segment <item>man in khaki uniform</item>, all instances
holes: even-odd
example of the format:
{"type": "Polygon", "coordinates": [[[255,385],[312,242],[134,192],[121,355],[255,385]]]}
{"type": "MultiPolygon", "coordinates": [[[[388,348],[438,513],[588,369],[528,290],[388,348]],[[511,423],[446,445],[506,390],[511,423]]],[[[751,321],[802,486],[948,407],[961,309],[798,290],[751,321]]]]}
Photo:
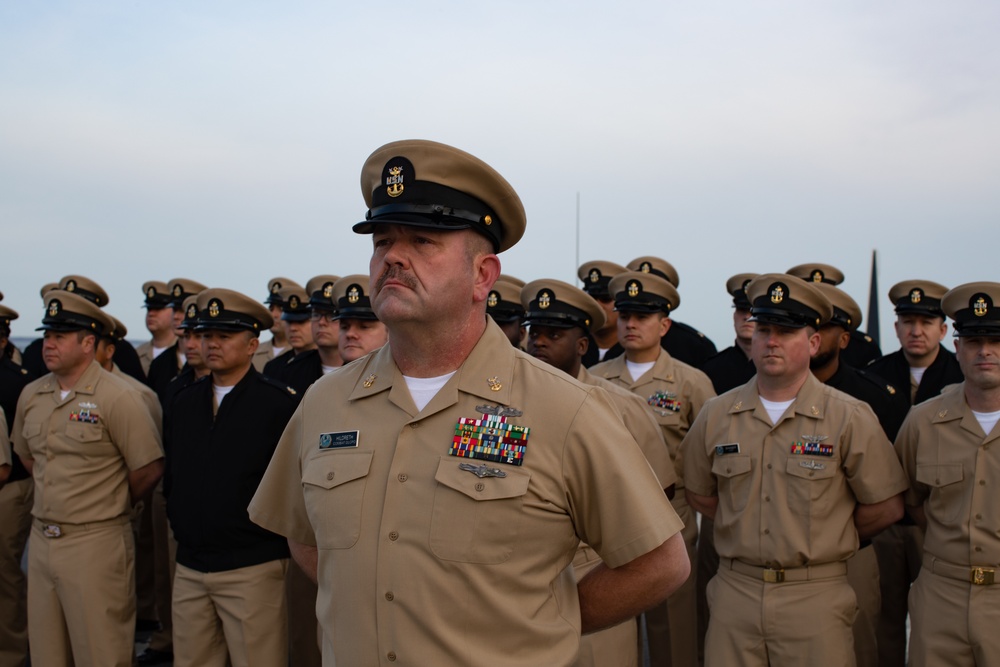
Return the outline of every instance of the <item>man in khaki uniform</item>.
{"type": "Polygon", "coordinates": [[[754,380],[707,403],[683,442],[688,497],[696,509],[713,519],[720,569],[707,587],[711,614],[705,646],[705,667],[752,665],[855,665],[852,628],[857,598],[846,579],[846,562],[858,549],[859,539],[869,538],[901,516],[905,477],[869,405],[820,383],[809,371],[809,359],[819,346],[818,327],[833,314],[829,301],[811,284],[786,274],[764,274],[746,288],[756,326],[750,350],[758,372],[754,380]]]}
{"type": "Polygon", "coordinates": [[[149,341],[143,343],[136,348],[144,373],[148,375],[152,361],[175,345],[177,341],[175,330],[174,309],[174,299],[168,284],[160,281],[147,281],[142,287],[145,296],[146,318],[146,327],[152,337],[149,341]]]}
{"type": "Polygon", "coordinates": [[[947,388],[938,396],[912,408],[897,438],[896,449],[911,485],[905,500],[909,513],[925,529],[923,565],[910,594],[911,629],[908,662],[914,667],[939,665],[981,667],[1000,664],[1000,579],[995,576],[1000,567],[1000,494],[994,488],[1000,475],[1000,431],[997,427],[1000,412],[1000,283],[980,282],[959,286],[944,294],[940,307],[955,321],[957,359],[966,380],[947,388]]]}
{"type": "MultiPolygon", "coordinates": [[[[590,333],[601,328],[606,317],[599,303],[580,289],[557,280],[535,280],[523,288],[520,299],[530,330],[527,342],[527,352],[537,359],[548,363],[586,384],[602,387],[608,392],[625,425],[633,436],[663,487],[672,495],[676,477],[666,444],[653,416],[639,396],[590,373],[580,362],[590,345],[590,333]]],[[[573,667],[634,667],[639,661],[637,622],[634,617],[617,625],[582,637],[580,654],[573,667]]],[[[592,547],[581,542],[573,562],[574,571],[578,581],[602,561],[592,547]]]]}
{"type": "MultiPolygon", "coordinates": [[[[665,279],[651,273],[628,272],[614,276],[609,285],[618,313],[619,341],[625,351],[623,355],[594,366],[591,372],[643,397],[658,420],[679,478],[672,504],[685,524],[683,533],[690,560],[695,563],[698,529],[695,514],[686,500],[682,471],[683,461],[680,444],[704,403],[715,395],[710,381],[704,373],[672,357],[659,343],[671,325],[670,314],[679,306],[680,298],[674,286],[665,279]]],[[[685,585],[664,603],[645,613],[649,642],[650,661],[652,665],[695,666],[698,661],[697,627],[696,574],[693,570],[685,585]]]]}
{"type": "Polygon", "coordinates": [[[588,368],[604,360],[607,353],[614,348],[618,348],[617,312],[614,307],[614,298],[607,289],[613,276],[629,271],[626,267],[603,260],[594,260],[581,264],[578,268],[578,278],[583,282],[582,289],[599,303],[605,315],[605,325],[593,333],[595,344],[591,346],[583,361],[584,365],[588,368]]]}
{"type": "Polygon", "coordinates": [[[340,327],[336,317],[336,304],[333,293],[334,286],[341,277],[327,274],[314,277],[307,283],[306,290],[309,295],[309,307],[311,330],[320,360],[320,372],[324,375],[343,365],[343,360],[339,352],[340,327]]]}
{"type": "Polygon", "coordinates": [[[344,363],[350,363],[384,346],[388,339],[388,332],[385,325],[379,321],[371,305],[370,297],[371,293],[369,276],[356,274],[339,279],[333,289],[333,298],[337,307],[336,320],[339,324],[339,347],[344,363]]]}
{"type": "Polygon", "coordinates": [[[4,421],[0,434],[0,448],[7,467],[0,485],[0,667],[22,667],[28,655],[27,614],[27,586],[21,563],[31,524],[30,512],[33,493],[33,482],[18,458],[12,455],[9,438],[16,412],[16,407],[21,391],[34,377],[8,354],[13,347],[9,345],[4,349],[9,333],[10,322],[19,316],[15,310],[0,305],[0,416],[4,421]]]}
{"type": "Polygon", "coordinates": [[[254,356],[253,365],[259,372],[263,372],[264,366],[270,361],[290,349],[286,334],[286,328],[282,318],[282,299],[280,292],[283,288],[294,287],[302,289],[298,283],[287,278],[281,277],[274,277],[268,283],[268,296],[264,301],[264,305],[268,307],[274,323],[271,329],[272,338],[268,341],[261,342],[254,356]]]}
{"type": "Polygon", "coordinates": [[[680,523],[638,447],[621,446],[631,439],[602,389],[585,386],[514,348],[486,314],[486,299],[501,270],[497,253],[511,248],[523,234],[526,216],[517,194],[495,170],[467,153],[426,140],[388,143],[370,156],[361,174],[368,216],[354,231],[373,234],[374,253],[370,265],[373,308],[390,332],[390,344],[314,384],[291,420],[249,509],[256,522],[288,536],[295,558],[318,577],[324,664],[481,665],[569,665],[578,653],[581,632],[616,624],[670,594],[690,570],[679,534],[680,523]],[[577,584],[569,566],[580,539],[596,547],[605,562],[577,584]]]}
{"type": "Polygon", "coordinates": [[[520,301],[521,290],[524,286],[524,281],[512,276],[501,274],[493,287],[487,300],[487,314],[497,323],[507,336],[513,346],[523,349],[525,327],[523,323],[524,309],[520,301]]]}
{"type": "Polygon", "coordinates": [[[32,662],[39,665],[102,665],[127,667],[132,664],[135,622],[134,547],[129,518],[131,506],[150,492],[163,472],[163,456],[159,434],[145,406],[129,384],[102,369],[95,361],[97,338],[114,325],[95,304],[67,291],[52,291],[45,298],[43,358],[51,373],[26,386],[19,402],[13,431],[14,449],[33,476],[36,485],[32,513],[35,519],[29,540],[29,639],[32,662]]]}

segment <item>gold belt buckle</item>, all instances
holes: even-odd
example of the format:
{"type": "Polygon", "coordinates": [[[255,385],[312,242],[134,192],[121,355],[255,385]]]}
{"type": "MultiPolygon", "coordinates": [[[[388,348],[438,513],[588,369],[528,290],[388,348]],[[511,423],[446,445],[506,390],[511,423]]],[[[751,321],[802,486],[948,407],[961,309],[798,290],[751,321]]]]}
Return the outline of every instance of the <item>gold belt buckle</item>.
{"type": "Polygon", "coordinates": [[[991,568],[975,567],[970,569],[970,582],[975,585],[990,585],[994,584],[994,576],[995,570],[991,568]]]}
{"type": "Polygon", "coordinates": [[[767,583],[782,583],[785,578],[785,573],[783,569],[778,569],[764,568],[762,575],[763,581],[767,583]]]}
{"type": "Polygon", "coordinates": [[[47,538],[59,538],[62,534],[60,526],[55,524],[43,524],[43,535],[47,538]]]}

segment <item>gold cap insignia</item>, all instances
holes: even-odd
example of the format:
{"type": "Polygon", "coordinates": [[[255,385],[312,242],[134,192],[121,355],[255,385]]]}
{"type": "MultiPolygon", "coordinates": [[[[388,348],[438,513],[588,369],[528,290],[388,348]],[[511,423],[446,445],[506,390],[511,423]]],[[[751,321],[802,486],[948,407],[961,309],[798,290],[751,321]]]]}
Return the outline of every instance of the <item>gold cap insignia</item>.
{"type": "Polygon", "coordinates": [[[65,290],[70,292],[74,292],[77,286],[75,280],[70,280],[66,282],[65,290]]]}
{"type": "Polygon", "coordinates": [[[497,306],[500,300],[499,293],[495,291],[491,291],[488,296],[487,303],[488,307],[492,308],[497,306]]]}
{"type": "Polygon", "coordinates": [[[150,286],[146,291],[146,295],[148,298],[152,298],[156,295],[156,291],[154,287],[150,286]]]}
{"type": "Polygon", "coordinates": [[[650,273],[652,268],[650,262],[646,261],[647,262],[642,262],[639,268],[640,271],[644,273],[650,273]]]}
{"type": "Polygon", "coordinates": [[[208,308],[209,316],[215,318],[213,317],[218,317],[222,309],[222,303],[217,299],[213,299],[209,304],[208,308]]]}
{"type": "Polygon", "coordinates": [[[402,166],[393,166],[388,169],[388,175],[386,178],[387,194],[391,197],[398,197],[403,193],[404,189],[403,183],[404,179],[402,166]]]}
{"type": "Polygon", "coordinates": [[[183,290],[180,284],[175,284],[172,291],[173,295],[173,296],[178,297],[182,296],[183,292],[183,290]]]}
{"type": "Polygon", "coordinates": [[[353,285],[348,288],[347,294],[348,302],[352,304],[357,303],[360,298],[360,289],[358,285],[353,285]]]}
{"type": "Polygon", "coordinates": [[[989,311],[989,307],[986,300],[984,296],[980,295],[973,304],[973,310],[974,314],[978,317],[982,317],[986,315],[989,311]]]}
{"type": "Polygon", "coordinates": [[[780,285],[774,285],[770,293],[770,298],[771,302],[775,304],[779,304],[783,302],[784,298],[784,288],[780,285]]]}
{"type": "Polygon", "coordinates": [[[186,317],[189,319],[194,319],[197,314],[197,309],[196,304],[192,303],[189,306],[186,312],[186,317]]]}
{"type": "Polygon", "coordinates": [[[281,283],[276,281],[277,282],[272,283],[271,288],[271,294],[275,294],[279,292],[282,286],[281,283]]]}
{"type": "Polygon", "coordinates": [[[322,293],[325,298],[331,298],[333,290],[333,282],[328,282],[323,285],[322,293]]]}
{"type": "MultiPolygon", "coordinates": [[[[638,296],[641,291],[641,287],[639,283],[633,280],[627,284],[627,293],[629,297],[634,297],[638,296]]],[[[648,264],[643,265],[648,267],[648,264]]],[[[648,272],[648,268],[646,269],[648,272]]]]}
{"type": "Polygon", "coordinates": [[[293,311],[299,308],[300,303],[299,299],[296,295],[292,295],[289,299],[289,306],[293,311]]]}
{"type": "Polygon", "coordinates": [[[538,304],[540,309],[546,309],[551,306],[552,294],[548,291],[541,291],[538,296],[538,304]]]}
{"type": "Polygon", "coordinates": [[[911,290],[910,295],[910,302],[916,304],[921,302],[923,293],[919,288],[914,288],[916,289],[911,290]]]}
{"type": "Polygon", "coordinates": [[[600,279],[601,275],[600,271],[596,268],[590,270],[589,275],[589,280],[593,283],[597,283],[600,279]]]}
{"type": "Polygon", "coordinates": [[[483,223],[487,226],[490,226],[492,223],[492,217],[489,215],[485,215],[483,219],[483,223]]]}
{"type": "Polygon", "coordinates": [[[811,273],[811,278],[813,282],[822,282],[824,277],[823,271],[816,269],[811,273]]]}
{"type": "Polygon", "coordinates": [[[50,317],[54,317],[58,315],[60,311],[60,302],[57,300],[52,300],[49,305],[48,310],[48,314],[50,317]]]}

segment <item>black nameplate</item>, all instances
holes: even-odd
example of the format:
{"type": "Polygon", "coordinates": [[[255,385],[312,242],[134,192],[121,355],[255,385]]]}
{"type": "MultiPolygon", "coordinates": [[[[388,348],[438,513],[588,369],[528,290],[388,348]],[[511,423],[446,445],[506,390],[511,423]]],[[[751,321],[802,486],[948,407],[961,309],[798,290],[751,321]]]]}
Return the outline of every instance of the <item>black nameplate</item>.
{"type": "Polygon", "coordinates": [[[735,454],[740,452],[740,447],[738,443],[734,443],[732,444],[726,444],[716,445],[715,450],[716,456],[720,456],[728,454],[735,454]]]}
{"type": "Polygon", "coordinates": [[[319,449],[330,449],[353,448],[358,446],[359,436],[359,430],[338,432],[320,434],[319,439],[319,449]]]}

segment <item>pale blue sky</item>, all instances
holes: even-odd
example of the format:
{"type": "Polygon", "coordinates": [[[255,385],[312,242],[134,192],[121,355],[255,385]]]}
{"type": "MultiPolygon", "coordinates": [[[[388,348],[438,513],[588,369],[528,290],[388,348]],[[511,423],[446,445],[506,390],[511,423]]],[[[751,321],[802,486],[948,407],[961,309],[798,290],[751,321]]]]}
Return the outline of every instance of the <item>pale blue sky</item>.
{"type": "Polygon", "coordinates": [[[881,251],[882,333],[893,350],[887,289],[896,281],[922,276],[949,285],[980,279],[1000,280],[992,255],[1000,237],[1000,45],[1000,4],[986,1],[792,2],[513,2],[486,4],[462,2],[355,3],[122,2],[0,4],[0,224],[4,233],[0,285],[6,304],[21,312],[13,334],[30,336],[42,313],[37,288],[68,273],[86,273],[111,293],[110,310],[142,338],[142,282],[182,276],[264,297],[268,277],[285,274],[304,283],[315,274],[365,272],[370,244],[349,230],[365,214],[358,177],[366,155],[385,142],[406,138],[432,138],[472,152],[498,169],[523,196],[529,228],[520,245],[501,256],[505,271],[527,280],[546,276],[575,281],[576,193],[581,198],[580,258],[626,262],[642,254],[658,254],[676,265],[681,275],[679,319],[700,327],[724,348],[732,339],[725,279],[742,271],[781,271],[804,260],[832,263],[849,275],[844,287],[865,306],[871,249],[881,251]]]}

